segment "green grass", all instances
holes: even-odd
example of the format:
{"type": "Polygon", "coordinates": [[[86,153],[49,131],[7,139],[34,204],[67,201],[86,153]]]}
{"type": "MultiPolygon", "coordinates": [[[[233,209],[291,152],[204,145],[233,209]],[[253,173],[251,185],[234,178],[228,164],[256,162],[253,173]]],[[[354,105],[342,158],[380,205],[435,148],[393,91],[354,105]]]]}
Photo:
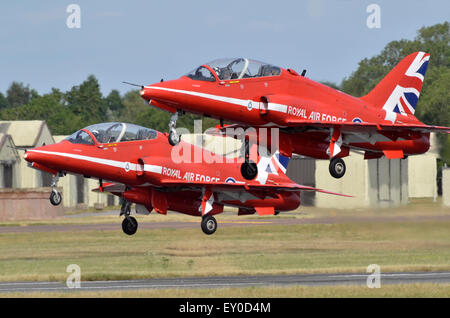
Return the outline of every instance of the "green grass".
{"type": "Polygon", "coordinates": [[[78,264],[81,268],[81,280],[107,280],[162,277],[261,274],[339,272],[365,272],[368,265],[374,263],[380,265],[382,271],[417,271],[450,270],[450,221],[434,222],[405,222],[365,223],[282,225],[219,228],[222,215],[218,216],[219,230],[212,236],[205,236],[199,228],[191,229],[170,229],[138,230],[137,234],[131,237],[123,234],[120,229],[120,218],[114,218],[118,230],[106,231],[12,233],[0,234],[0,281],[32,280],[37,281],[65,281],[68,275],[65,270],[69,264],[78,264]]]}
{"type": "Polygon", "coordinates": [[[381,288],[370,289],[365,286],[299,286],[275,287],[222,288],[212,289],[160,289],[132,290],[92,292],[76,291],[70,290],[63,292],[41,292],[19,293],[10,293],[0,294],[1,297],[37,297],[41,298],[46,297],[68,297],[72,298],[81,297],[98,297],[135,298],[139,297],[152,298],[207,298],[211,297],[228,298],[297,298],[301,297],[316,298],[320,297],[333,298],[339,297],[341,298],[356,297],[360,298],[381,297],[389,297],[398,298],[411,297],[415,298],[420,297],[450,297],[450,284],[425,284],[385,285],[381,285],[381,288]]]}

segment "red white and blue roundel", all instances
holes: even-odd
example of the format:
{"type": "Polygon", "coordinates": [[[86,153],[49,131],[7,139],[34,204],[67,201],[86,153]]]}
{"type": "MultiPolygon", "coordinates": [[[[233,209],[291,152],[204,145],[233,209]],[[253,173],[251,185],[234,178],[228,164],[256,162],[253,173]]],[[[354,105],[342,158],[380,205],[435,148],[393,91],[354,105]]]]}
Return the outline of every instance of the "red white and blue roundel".
{"type": "Polygon", "coordinates": [[[418,53],[406,71],[404,75],[400,78],[398,83],[385,103],[383,107],[386,111],[386,118],[394,122],[397,117],[389,114],[395,113],[406,116],[415,114],[417,104],[427,68],[430,56],[430,54],[422,52],[418,52],[418,53]]]}

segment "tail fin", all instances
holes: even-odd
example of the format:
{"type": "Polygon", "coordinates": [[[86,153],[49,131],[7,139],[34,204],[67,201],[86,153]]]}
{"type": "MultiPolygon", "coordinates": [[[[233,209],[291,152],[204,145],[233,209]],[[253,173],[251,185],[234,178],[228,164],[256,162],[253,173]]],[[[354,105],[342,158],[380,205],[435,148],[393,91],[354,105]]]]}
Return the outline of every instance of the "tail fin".
{"type": "Polygon", "coordinates": [[[287,168],[290,158],[284,156],[280,154],[278,150],[275,153],[269,156],[259,156],[257,166],[258,170],[258,174],[256,180],[262,184],[266,184],[267,178],[268,180],[269,175],[276,175],[281,178],[287,178],[290,180],[286,175],[287,168]]]}
{"type": "Polygon", "coordinates": [[[374,89],[365,96],[361,97],[361,99],[375,107],[384,109],[386,112],[386,116],[385,120],[389,120],[395,123],[398,114],[405,116],[414,115],[420,93],[422,87],[430,56],[430,54],[423,52],[416,52],[407,56],[402,60],[378,83],[374,89]]]}

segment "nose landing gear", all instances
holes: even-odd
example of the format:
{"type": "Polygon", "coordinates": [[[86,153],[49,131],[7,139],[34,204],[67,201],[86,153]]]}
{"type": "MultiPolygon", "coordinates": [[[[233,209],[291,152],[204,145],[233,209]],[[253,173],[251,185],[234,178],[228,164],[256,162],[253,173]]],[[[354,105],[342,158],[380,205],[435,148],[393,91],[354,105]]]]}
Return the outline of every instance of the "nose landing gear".
{"type": "Polygon", "coordinates": [[[62,202],[62,197],[60,193],[55,189],[53,189],[51,193],[49,198],[52,205],[57,206],[62,202]]]}
{"type": "Polygon", "coordinates": [[[55,206],[56,206],[60,205],[62,201],[62,197],[60,193],[59,193],[56,188],[59,180],[59,174],[55,174],[57,175],[53,176],[52,183],[51,182],[52,191],[49,198],[51,204],[55,206]]]}
{"type": "Polygon", "coordinates": [[[169,124],[169,134],[168,138],[169,144],[173,146],[177,145],[180,141],[181,139],[181,135],[178,135],[177,131],[176,130],[176,122],[178,118],[178,112],[176,112],[176,113],[172,115],[169,124]]]}

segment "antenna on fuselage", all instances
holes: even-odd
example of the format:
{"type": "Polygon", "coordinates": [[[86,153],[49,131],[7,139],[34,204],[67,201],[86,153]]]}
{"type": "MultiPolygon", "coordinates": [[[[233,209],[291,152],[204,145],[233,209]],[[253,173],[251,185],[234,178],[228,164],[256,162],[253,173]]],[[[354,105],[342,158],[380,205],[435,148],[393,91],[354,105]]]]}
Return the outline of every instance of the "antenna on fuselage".
{"type": "Polygon", "coordinates": [[[144,85],[141,85],[137,84],[124,81],[122,81],[122,83],[127,84],[133,86],[140,87],[142,90],[144,87],[144,85]]]}
{"type": "Polygon", "coordinates": [[[302,78],[303,77],[306,75],[306,71],[308,70],[304,69],[303,70],[301,74],[302,78]]]}

